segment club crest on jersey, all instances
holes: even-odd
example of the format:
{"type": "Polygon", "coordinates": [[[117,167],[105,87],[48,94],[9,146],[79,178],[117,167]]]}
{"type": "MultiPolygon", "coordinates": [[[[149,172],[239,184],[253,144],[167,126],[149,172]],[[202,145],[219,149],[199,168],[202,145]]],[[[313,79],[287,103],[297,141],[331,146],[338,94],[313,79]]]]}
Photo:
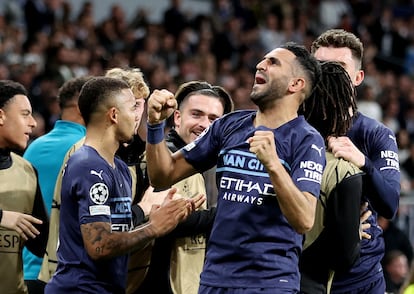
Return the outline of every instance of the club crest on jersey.
{"type": "Polygon", "coordinates": [[[103,183],[96,183],[90,188],[89,195],[91,200],[96,204],[100,205],[105,203],[108,198],[109,194],[109,190],[107,186],[103,183]]]}

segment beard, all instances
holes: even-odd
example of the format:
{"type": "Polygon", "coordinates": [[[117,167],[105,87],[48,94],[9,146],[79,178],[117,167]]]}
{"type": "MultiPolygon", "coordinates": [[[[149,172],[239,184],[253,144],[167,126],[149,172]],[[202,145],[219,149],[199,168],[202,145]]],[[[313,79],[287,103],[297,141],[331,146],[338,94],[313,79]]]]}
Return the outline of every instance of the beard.
{"type": "Polygon", "coordinates": [[[286,94],[287,90],[287,81],[284,83],[279,81],[275,82],[269,82],[266,86],[260,85],[254,85],[250,96],[251,101],[262,111],[270,104],[276,100],[282,98],[286,94]]]}

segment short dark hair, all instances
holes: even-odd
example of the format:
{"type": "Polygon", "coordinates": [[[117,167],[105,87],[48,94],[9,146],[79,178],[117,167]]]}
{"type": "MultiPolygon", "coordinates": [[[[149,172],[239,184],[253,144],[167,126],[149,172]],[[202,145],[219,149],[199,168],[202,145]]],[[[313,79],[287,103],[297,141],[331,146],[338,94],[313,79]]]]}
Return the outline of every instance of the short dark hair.
{"type": "Polygon", "coordinates": [[[311,54],[315,53],[315,51],[321,47],[326,47],[343,48],[345,47],[350,49],[355,60],[359,63],[359,66],[361,69],[364,50],[363,45],[359,38],[354,34],[350,32],[346,31],[342,29],[331,29],[326,31],[314,40],[311,46],[311,54]]]}
{"type": "Polygon", "coordinates": [[[98,110],[100,105],[104,104],[109,102],[113,94],[121,91],[125,89],[130,89],[128,84],[122,80],[113,78],[105,77],[99,76],[101,77],[94,77],[88,80],[84,85],[81,90],[79,97],[78,105],[82,116],[87,126],[90,121],[91,116],[98,110]]]}
{"type": "Polygon", "coordinates": [[[177,102],[179,108],[183,102],[190,96],[196,94],[200,94],[204,95],[218,98],[222,102],[224,110],[224,114],[230,113],[233,109],[233,102],[228,92],[223,88],[219,86],[213,86],[207,82],[203,81],[192,81],[181,84],[175,94],[175,98],[177,102]]]}
{"type": "MultiPolygon", "coordinates": [[[[178,110],[185,101],[192,95],[196,94],[200,94],[216,98],[220,100],[223,106],[224,114],[226,114],[233,111],[234,105],[230,95],[225,89],[219,86],[213,86],[205,81],[190,81],[184,83],[180,85],[175,94],[175,98],[177,102],[178,110]]],[[[170,127],[174,127],[174,116],[170,116],[167,120],[167,125],[170,127]]]]}
{"type": "Polygon", "coordinates": [[[83,76],[81,77],[76,77],[69,80],[64,83],[60,88],[58,94],[59,105],[61,109],[63,109],[69,106],[72,106],[73,103],[78,103],[78,98],[80,91],[82,87],[88,80],[92,78],[91,76],[83,76]]]}
{"type": "Polygon", "coordinates": [[[10,80],[0,80],[0,108],[2,108],[16,95],[21,95],[28,96],[28,92],[25,87],[21,84],[17,82],[10,80]]]}
{"type": "Polygon", "coordinates": [[[320,79],[321,71],[319,63],[310,53],[303,45],[299,45],[293,42],[289,42],[279,47],[291,51],[296,57],[296,59],[301,66],[307,76],[309,80],[309,86],[307,89],[306,96],[309,96],[312,90],[319,80],[320,79]]]}

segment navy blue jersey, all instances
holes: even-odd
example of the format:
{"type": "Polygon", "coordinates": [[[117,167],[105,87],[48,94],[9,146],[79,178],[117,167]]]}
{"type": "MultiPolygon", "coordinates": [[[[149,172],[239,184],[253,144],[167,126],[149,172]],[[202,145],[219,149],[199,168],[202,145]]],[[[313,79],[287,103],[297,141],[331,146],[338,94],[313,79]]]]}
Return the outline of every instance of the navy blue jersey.
{"type": "Polygon", "coordinates": [[[352,127],[347,135],[359,150],[365,155],[366,163],[362,169],[366,174],[364,179],[366,187],[366,193],[363,197],[363,202],[369,201],[369,208],[373,214],[367,221],[372,226],[366,231],[372,236],[370,240],[364,239],[361,242],[361,248],[360,257],[350,271],[345,274],[335,276],[333,287],[333,292],[356,289],[375,281],[383,275],[380,262],[383,257],[384,251],[384,243],[382,235],[382,230],[377,223],[377,218],[378,214],[382,215],[388,218],[393,217],[397,210],[399,202],[400,186],[400,175],[398,155],[398,149],[394,133],[387,127],[375,120],[358,113],[355,119],[352,127]]]}
{"type": "MultiPolygon", "coordinates": [[[[278,203],[276,194],[267,172],[264,167],[254,154],[250,152],[248,140],[256,130],[269,130],[264,127],[255,128],[253,124],[256,111],[237,111],[218,119],[195,141],[184,147],[183,152],[187,161],[200,171],[206,170],[217,164],[217,177],[218,195],[217,212],[208,245],[205,265],[201,277],[201,284],[218,287],[253,288],[277,288],[289,290],[299,290],[298,257],[301,251],[303,236],[295,232],[282,213],[278,203]]],[[[309,192],[318,197],[325,159],[324,141],[318,132],[305,121],[303,117],[299,117],[273,130],[278,157],[300,191],[309,192]]]]}
{"type": "Polygon", "coordinates": [[[84,145],[70,157],[65,168],[62,181],[59,242],[57,254],[58,260],[58,265],[56,273],[47,287],[48,293],[124,293],[126,285],[127,265],[127,255],[99,261],[92,260],[85,250],[79,225],[95,222],[103,222],[110,223],[113,231],[124,232],[132,229],[131,197],[131,176],[125,163],[115,157],[115,168],[111,167],[93,148],[84,145]]]}

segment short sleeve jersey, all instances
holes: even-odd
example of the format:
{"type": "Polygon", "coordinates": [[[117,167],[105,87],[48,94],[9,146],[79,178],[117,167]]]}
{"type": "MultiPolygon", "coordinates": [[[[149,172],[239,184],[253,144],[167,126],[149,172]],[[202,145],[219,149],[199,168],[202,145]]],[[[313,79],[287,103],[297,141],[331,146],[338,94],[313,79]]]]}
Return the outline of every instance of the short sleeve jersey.
{"type": "MultiPolygon", "coordinates": [[[[270,130],[263,127],[255,128],[253,123],[256,111],[236,111],[217,120],[195,141],[182,149],[186,160],[199,170],[204,171],[217,164],[217,178],[218,194],[217,213],[207,248],[206,262],[201,277],[201,284],[217,287],[256,288],[274,288],[290,290],[299,290],[298,258],[301,250],[303,236],[297,233],[287,221],[279,206],[274,188],[264,167],[254,154],[250,152],[248,140],[256,130],[270,130]]],[[[318,132],[305,121],[304,117],[300,116],[273,130],[277,152],[281,162],[300,191],[309,192],[318,197],[324,167],[326,163],[323,139],[318,132]]]]}
{"type": "Polygon", "coordinates": [[[85,250],[79,225],[95,222],[103,222],[110,223],[113,231],[122,232],[129,231],[132,227],[131,198],[131,177],[127,165],[119,159],[115,157],[115,168],[111,166],[91,147],[84,145],[72,155],[68,161],[64,171],[62,182],[59,241],[57,256],[58,256],[58,266],[57,271],[48,286],[51,291],[70,293],[86,292],[91,293],[121,293],[125,292],[127,269],[127,255],[112,258],[107,260],[93,261],[85,250]],[[75,283],[77,288],[73,289],[75,283]]]}

